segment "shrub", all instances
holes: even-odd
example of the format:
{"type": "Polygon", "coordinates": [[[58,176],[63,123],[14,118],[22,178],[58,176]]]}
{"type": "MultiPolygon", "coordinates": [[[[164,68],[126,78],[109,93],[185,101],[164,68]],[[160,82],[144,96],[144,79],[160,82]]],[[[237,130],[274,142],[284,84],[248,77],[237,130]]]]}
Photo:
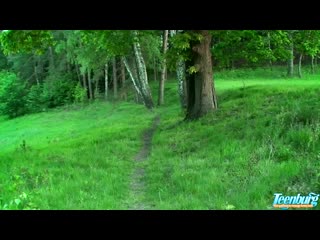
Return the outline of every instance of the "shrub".
{"type": "Polygon", "coordinates": [[[83,88],[79,82],[74,89],[73,95],[74,99],[74,100],[76,103],[80,103],[84,102],[87,98],[87,94],[86,89],[83,88]]]}
{"type": "Polygon", "coordinates": [[[47,110],[48,108],[52,108],[74,102],[75,97],[74,93],[75,89],[75,83],[72,78],[68,75],[63,75],[51,75],[45,79],[43,83],[39,85],[35,85],[31,87],[28,94],[27,99],[28,112],[32,113],[34,112],[38,112],[47,110]]]}
{"type": "Polygon", "coordinates": [[[26,106],[26,102],[25,98],[27,93],[25,85],[15,74],[8,72],[1,72],[0,77],[0,83],[1,81],[0,90],[0,108],[1,114],[7,115],[11,118],[17,117],[22,115],[27,112],[26,106]]]}

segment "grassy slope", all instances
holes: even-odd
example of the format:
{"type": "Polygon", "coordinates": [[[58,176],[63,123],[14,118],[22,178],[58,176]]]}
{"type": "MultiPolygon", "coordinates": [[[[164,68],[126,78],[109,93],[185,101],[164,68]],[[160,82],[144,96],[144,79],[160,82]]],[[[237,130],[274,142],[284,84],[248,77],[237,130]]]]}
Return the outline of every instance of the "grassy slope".
{"type": "MultiPolygon", "coordinates": [[[[17,197],[23,192],[29,193],[32,198],[27,202],[40,209],[127,209],[133,198],[129,193],[130,177],[134,167],[133,159],[141,144],[141,131],[149,125],[156,112],[161,115],[160,125],[154,136],[154,142],[149,160],[144,163],[146,170],[145,180],[147,189],[146,199],[154,205],[156,209],[225,209],[229,208],[242,209],[271,209],[274,192],[282,192],[287,195],[300,193],[319,192],[320,188],[319,168],[320,150],[319,138],[320,134],[320,92],[317,77],[307,75],[304,80],[294,80],[282,79],[281,73],[275,71],[271,80],[257,71],[252,73],[237,71],[216,74],[216,87],[218,94],[219,110],[195,122],[181,122],[183,115],[180,109],[176,92],[176,84],[173,80],[166,83],[166,104],[151,114],[141,106],[123,102],[115,107],[106,103],[97,103],[79,110],[61,109],[46,113],[36,114],[8,121],[0,120],[0,184],[2,205],[17,197]],[[26,139],[26,151],[19,145],[26,139]]],[[[154,96],[156,96],[156,87],[154,83],[154,96]]]]}
{"type": "Polygon", "coordinates": [[[1,122],[0,129],[1,136],[0,169],[1,199],[3,204],[18,197],[23,191],[33,198],[28,200],[24,207],[34,207],[42,209],[126,209],[129,200],[129,183],[133,165],[132,159],[141,145],[140,138],[140,133],[151,120],[154,115],[146,111],[144,107],[125,103],[115,106],[105,103],[96,103],[82,109],[61,109],[46,113],[36,114],[1,122]],[[26,143],[26,151],[20,145],[24,139],[26,143]]]}

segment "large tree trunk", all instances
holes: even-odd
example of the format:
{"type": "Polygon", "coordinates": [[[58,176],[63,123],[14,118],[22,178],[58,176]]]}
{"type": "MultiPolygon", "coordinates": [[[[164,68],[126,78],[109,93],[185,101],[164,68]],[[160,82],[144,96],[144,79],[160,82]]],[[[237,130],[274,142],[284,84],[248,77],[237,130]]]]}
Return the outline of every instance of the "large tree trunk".
{"type": "Polygon", "coordinates": [[[118,95],[118,91],[117,76],[116,58],[115,57],[112,59],[113,73],[113,85],[114,95],[114,99],[117,99],[118,95]]]}
{"type": "Polygon", "coordinates": [[[148,83],[148,79],[147,74],[145,63],[142,54],[140,44],[137,37],[138,34],[137,31],[133,31],[136,38],[136,40],[133,44],[134,49],[134,53],[138,69],[139,80],[140,84],[140,90],[142,94],[144,105],[149,109],[153,109],[154,105],[150,88],[148,83]]]}
{"type": "Polygon", "coordinates": [[[211,51],[210,46],[212,38],[208,30],[199,30],[195,31],[192,31],[192,33],[201,34],[203,40],[195,42],[191,42],[192,59],[188,60],[186,65],[187,69],[193,66],[196,70],[196,72],[187,72],[186,78],[187,80],[187,95],[188,95],[186,119],[190,120],[192,119],[196,119],[212,111],[216,108],[216,102],[213,100],[216,99],[215,94],[213,82],[212,64],[211,55],[211,51]]]}
{"type": "Polygon", "coordinates": [[[167,50],[168,38],[168,30],[164,30],[163,35],[163,56],[164,58],[162,64],[161,78],[159,82],[159,87],[158,104],[159,106],[163,104],[164,102],[164,85],[166,78],[166,62],[165,55],[167,50]]]}
{"type": "Polygon", "coordinates": [[[177,68],[176,68],[178,84],[178,91],[180,99],[181,106],[182,108],[186,108],[187,106],[187,99],[186,82],[186,78],[185,74],[186,70],[185,63],[183,60],[179,60],[177,63],[177,68]]]}
{"type": "Polygon", "coordinates": [[[107,101],[108,95],[108,62],[106,62],[105,67],[105,98],[107,101]]]}
{"type": "Polygon", "coordinates": [[[299,78],[302,78],[302,71],[301,67],[302,59],[303,55],[301,54],[300,53],[299,61],[298,70],[298,74],[299,78]]]}
{"type": "Polygon", "coordinates": [[[293,77],[294,71],[294,56],[293,45],[292,43],[289,51],[290,53],[290,57],[288,61],[288,71],[287,73],[288,77],[293,77]]]}
{"type": "Polygon", "coordinates": [[[88,73],[88,80],[87,78],[88,81],[89,95],[90,100],[93,100],[93,94],[91,80],[91,71],[89,68],[88,73]]]}

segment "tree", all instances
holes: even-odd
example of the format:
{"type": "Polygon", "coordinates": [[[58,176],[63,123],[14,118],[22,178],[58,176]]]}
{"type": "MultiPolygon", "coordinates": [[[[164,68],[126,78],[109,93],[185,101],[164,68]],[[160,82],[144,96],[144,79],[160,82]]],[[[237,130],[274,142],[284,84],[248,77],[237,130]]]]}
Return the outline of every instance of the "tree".
{"type": "Polygon", "coordinates": [[[187,72],[186,78],[187,80],[187,95],[188,95],[186,119],[196,119],[203,116],[217,108],[216,95],[213,82],[212,62],[211,55],[211,41],[212,37],[208,30],[190,31],[198,38],[190,42],[191,58],[186,62],[187,72]]]}
{"type": "Polygon", "coordinates": [[[163,104],[164,102],[164,86],[166,75],[166,60],[165,55],[167,50],[168,40],[168,30],[164,30],[163,33],[163,53],[164,57],[162,63],[161,78],[159,82],[159,89],[158,100],[158,104],[159,106],[163,104]]]}

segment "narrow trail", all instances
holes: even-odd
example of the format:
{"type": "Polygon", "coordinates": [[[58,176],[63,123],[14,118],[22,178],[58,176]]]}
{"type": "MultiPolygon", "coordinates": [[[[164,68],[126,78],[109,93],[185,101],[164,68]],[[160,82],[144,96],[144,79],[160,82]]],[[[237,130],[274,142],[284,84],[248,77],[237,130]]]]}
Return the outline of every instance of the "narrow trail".
{"type": "Polygon", "coordinates": [[[134,202],[129,207],[129,209],[134,210],[145,210],[150,209],[153,207],[144,200],[145,192],[145,181],[144,183],[145,170],[141,163],[146,161],[151,152],[153,135],[157,128],[159,124],[160,120],[160,116],[158,114],[153,120],[151,127],[147,128],[143,133],[143,145],[139,152],[135,157],[136,167],[131,178],[131,194],[134,200],[134,202]]]}

